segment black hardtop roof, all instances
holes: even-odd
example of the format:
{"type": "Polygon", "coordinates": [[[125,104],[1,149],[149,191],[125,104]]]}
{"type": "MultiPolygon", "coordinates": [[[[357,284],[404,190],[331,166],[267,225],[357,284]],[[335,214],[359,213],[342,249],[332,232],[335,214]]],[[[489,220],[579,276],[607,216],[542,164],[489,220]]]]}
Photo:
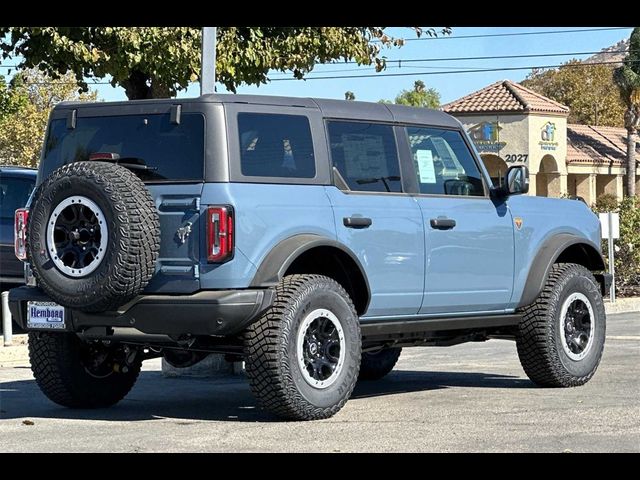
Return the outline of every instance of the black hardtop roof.
{"type": "Polygon", "coordinates": [[[128,106],[138,105],[204,103],[237,104],[249,104],[279,107],[303,107],[319,110],[326,118],[342,118],[366,120],[423,124],[459,128],[460,124],[455,118],[441,111],[425,108],[410,107],[399,105],[368,102],[313,98],[258,95],[230,94],[207,94],[199,97],[175,99],[159,99],[107,102],[61,102],[54,109],[80,109],[84,108],[128,106]]]}

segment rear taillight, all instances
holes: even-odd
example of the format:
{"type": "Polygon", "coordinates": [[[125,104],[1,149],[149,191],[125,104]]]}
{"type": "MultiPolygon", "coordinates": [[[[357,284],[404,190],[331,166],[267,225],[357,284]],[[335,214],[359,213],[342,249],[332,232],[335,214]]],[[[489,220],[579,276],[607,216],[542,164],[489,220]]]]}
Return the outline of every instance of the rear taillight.
{"type": "Polygon", "coordinates": [[[215,206],[207,208],[207,258],[209,263],[220,263],[228,260],[233,257],[234,241],[234,232],[233,211],[231,207],[227,206],[215,206]]]}
{"type": "Polygon", "coordinates": [[[26,244],[26,239],[27,225],[29,214],[29,209],[25,208],[22,208],[15,211],[14,238],[14,249],[16,257],[20,260],[23,261],[27,259],[26,244]]]}

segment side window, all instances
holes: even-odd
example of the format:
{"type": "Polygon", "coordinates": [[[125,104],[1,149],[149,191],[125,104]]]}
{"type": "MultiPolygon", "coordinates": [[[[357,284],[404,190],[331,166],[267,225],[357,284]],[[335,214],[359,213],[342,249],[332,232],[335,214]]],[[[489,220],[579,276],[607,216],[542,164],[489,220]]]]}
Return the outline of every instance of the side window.
{"type": "Polygon", "coordinates": [[[338,170],[351,190],[358,191],[381,192],[401,192],[402,188],[396,144],[392,126],[368,123],[340,121],[328,121],[328,128],[332,160],[334,165],[338,170]]]}
{"type": "Polygon", "coordinates": [[[442,195],[485,196],[484,188],[480,171],[460,133],[456,131],[433,128],[406,127],[414,162],[420,193],[442,195]]]}
{"type": "Polygon", "coordinates": [[[244,176],[301,178],[314,178],[316,174],[315,161],[312,139],[309,121],[306,116],[294,115],[248,113],[238,113],[238,128],[240,144],[241,172],[244,176]]]}

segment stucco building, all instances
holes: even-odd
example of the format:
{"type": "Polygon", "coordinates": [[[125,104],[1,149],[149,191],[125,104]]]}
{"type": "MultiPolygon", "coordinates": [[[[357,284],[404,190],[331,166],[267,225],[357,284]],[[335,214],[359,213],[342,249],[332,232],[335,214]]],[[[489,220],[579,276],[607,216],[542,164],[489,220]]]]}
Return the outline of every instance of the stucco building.
{"type": "MultiPolygon", "coordinates": [[[[567,124],[570,108],[508,80],[504,80],[490,85],[443,106],[443,110],[457,117],[469,132],[494,182],[499,182],[509,165],[526,164],[530,172],[530,195],[550,196],[575,195],[583,197],[588,204],[594,203],[599,194],[608,193],[623,198],[626,170],[626,130],[622,128],[567,124]]],[[[640,177],[635,178],[640,191],[640,177]]]]}

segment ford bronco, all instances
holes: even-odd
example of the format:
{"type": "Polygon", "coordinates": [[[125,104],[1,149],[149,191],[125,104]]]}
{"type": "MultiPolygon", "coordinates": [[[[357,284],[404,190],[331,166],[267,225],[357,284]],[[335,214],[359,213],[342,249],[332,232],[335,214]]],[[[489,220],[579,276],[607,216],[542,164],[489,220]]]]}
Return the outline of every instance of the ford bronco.
{"type": "Polygon", "coordinates": [[[51,114],[35,190],[27,208],[16,210],[16,255],[26,262],[27,285],[10,291],[10,310],[19,323],[29,331],[30,360],[37,384],[52,401],[71,408],[105,407],[120,401],[134,385],[144,359],[161,356],[176,367],[189,367],[213,352],[232,360],[243,359],[251,389],[266,409],[281,417],[302,420],[326,418],[338,412],[349,398],[357,380],[379,379],[392,370],[404,346],[445,346],[495,338],[514,339],[524,372],[539,386],[564,387],[582,385],[592,377],[601,359],[605,337],[605,312],[602,297],[610,283],[599,248],[600,229],[597,217],[579,200],[528,197],[528,172],[525,165],[511,166],[500,185],[494,185],[460,122],[443,112],[403,106],[316,99],[215,94],[192,99],[58,104],[51,114]]]}

